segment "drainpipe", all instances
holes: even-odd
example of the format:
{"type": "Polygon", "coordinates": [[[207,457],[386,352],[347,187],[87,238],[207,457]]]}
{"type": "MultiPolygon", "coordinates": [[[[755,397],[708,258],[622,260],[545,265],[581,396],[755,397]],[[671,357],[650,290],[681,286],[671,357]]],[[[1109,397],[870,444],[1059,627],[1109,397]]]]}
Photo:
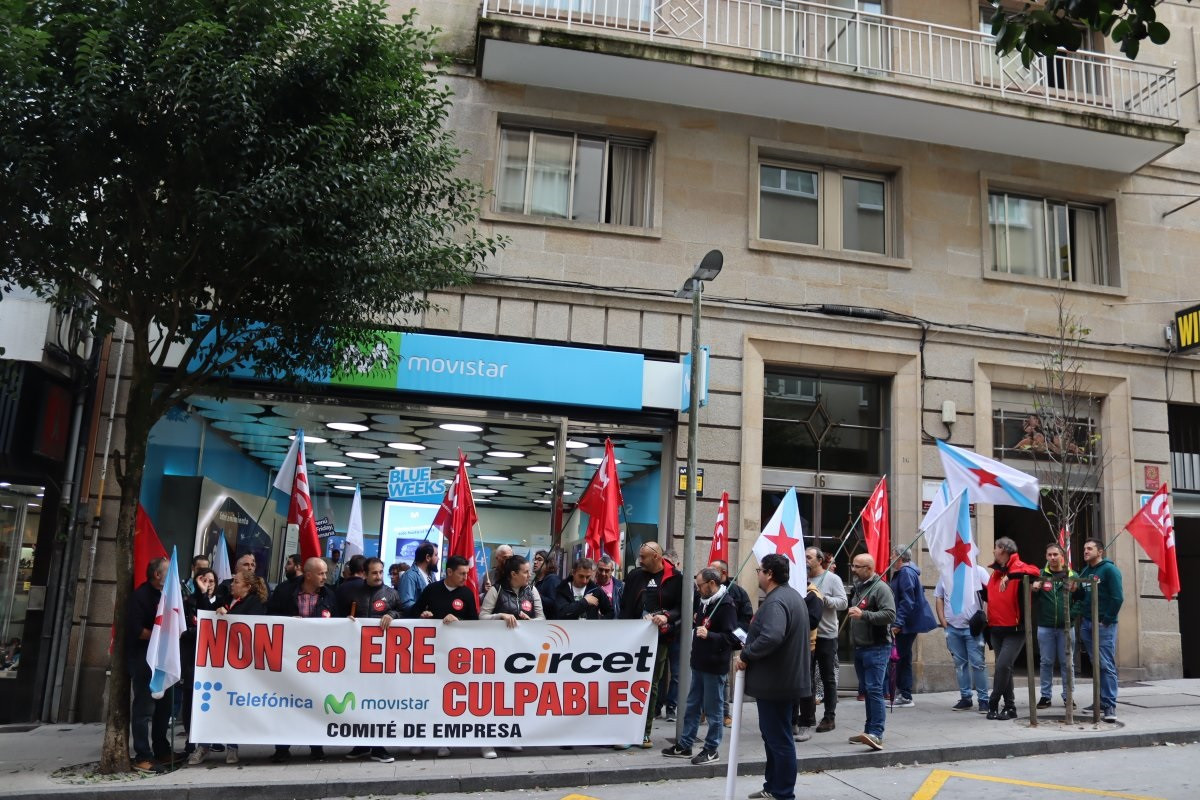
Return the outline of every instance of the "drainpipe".
{"type": "Polygon", "coordinates": [[[71,684],[70,699],[67,722],[74,722],[77,718],[78,687],[81,675],[83,654],[90,609],[95,562],[100,531],[106,479],[115,419],[115,414],[123,366],[123,361],[129,328],[128,323],[122,322],[122,334],[115,367],[111,402],[108,414],[108,422],[104,449],[102,455],[95,513],[91,525],[91,533],[83,603],[78,623],[79,629],[74,669],[71,684]]]}

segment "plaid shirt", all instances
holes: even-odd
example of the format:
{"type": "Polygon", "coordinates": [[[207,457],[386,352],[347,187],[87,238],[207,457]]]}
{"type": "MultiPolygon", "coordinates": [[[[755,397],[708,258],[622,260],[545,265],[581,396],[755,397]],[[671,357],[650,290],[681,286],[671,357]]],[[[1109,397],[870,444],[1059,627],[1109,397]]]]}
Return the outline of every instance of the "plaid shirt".
{"type": "Polygon", "coordinates": [[[296,596],[297,605],[300,616],[306,618],[313,616],[319,597],[318,593],[310,593],[299,591],[296,596]]]}

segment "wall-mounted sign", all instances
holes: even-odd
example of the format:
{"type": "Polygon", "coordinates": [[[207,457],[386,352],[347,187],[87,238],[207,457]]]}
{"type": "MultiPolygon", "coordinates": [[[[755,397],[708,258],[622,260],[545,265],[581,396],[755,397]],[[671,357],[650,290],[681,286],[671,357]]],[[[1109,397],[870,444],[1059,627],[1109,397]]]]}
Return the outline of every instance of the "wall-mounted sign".
{"type": "Polygon", "coordinates": [[[1151,492],[1155,492],[1161,487],[1160,468],[1156,465],[1144,465],[1144,489],[1151,492]]]}
{"type": "Polygon", "coordinates": [[[393,469],[389,472],[388,500],[416,503],[424,503],[441,504],[445,491],[445,480],[431,478],[431,467],[415,468],[393,469]]]}
{"type": "Polygon", "coordinates": [[[1175,339],[1177,352],[1185,352],[1200,347],[1200,304],[1177,312],[1174,317],[1175,339]]]}
{"type": "MultiPolygon", "coordinates": [[[[677,494],[685,494],[688,490],[689,473],[687,466],[680,466],[678,469],[677,494]]],[[[697,467],[696,492],[697,496],[703,496],[704,478],[704,469],[697,467]]]]}

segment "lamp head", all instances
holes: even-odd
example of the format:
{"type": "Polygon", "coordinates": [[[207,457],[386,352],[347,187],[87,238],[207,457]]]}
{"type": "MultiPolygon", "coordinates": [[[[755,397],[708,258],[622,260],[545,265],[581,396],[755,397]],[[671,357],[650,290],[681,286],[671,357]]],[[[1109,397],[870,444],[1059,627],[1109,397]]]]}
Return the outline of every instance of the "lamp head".
{"type": "Polygon", "coordinates": [[[707,252],[695,269],[692,275],[692,280],[705,281],[710,281],[716,278],[719,274],[723,265],[723,255],[720,250],[714,249],[707,252]]]}

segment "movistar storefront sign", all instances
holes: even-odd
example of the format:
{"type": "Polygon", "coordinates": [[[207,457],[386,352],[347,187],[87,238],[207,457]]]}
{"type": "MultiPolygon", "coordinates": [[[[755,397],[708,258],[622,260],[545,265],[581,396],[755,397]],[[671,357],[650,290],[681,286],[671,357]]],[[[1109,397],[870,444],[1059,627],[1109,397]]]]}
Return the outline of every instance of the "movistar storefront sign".
{"type": "Polygon", "coordinates": [[[644,357],[638,354],[424,334],[388,332],[390,352],[377,352],[355,359],[355,374],[344,371],[330,380],[331,384],[453,395],[611,408],[642,409],[644,357]]]}

